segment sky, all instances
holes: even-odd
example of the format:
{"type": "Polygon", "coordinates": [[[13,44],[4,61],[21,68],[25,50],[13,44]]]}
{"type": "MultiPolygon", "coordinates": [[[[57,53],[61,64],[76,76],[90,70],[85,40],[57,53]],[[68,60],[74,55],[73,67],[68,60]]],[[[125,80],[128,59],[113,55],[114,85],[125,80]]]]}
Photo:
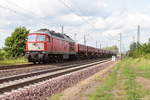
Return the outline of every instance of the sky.
{"type": "Polygon", "coordinates": [[[21,26],[25,26],[28,30],[34,31],[43,28],[47,28],[53,30],[57,32],[61,32],[61,26],[64,25],[64,33],[68,35],[74,39],[79,43],[84,44],[84,35],[86,39],[86,44],[92,46],[96,47],[96,40],[97,42],[97,47],[105,47],[115,45],[119,46],[119,41],[120,32],[122,35],[122,47],[121,47],[123,51],[127,51],[129,48],[129,46],[132,42],[137,40],[137,26],[140,25],[141,34],[140,35],[140,42],[142,43],[147,42],[150,35],[150,11],[149,13],[150,7],[150,1],[146,0],[1,0],[0,5],[0,48],[4,47],[4,43],[6,38],[11,35],[15,28],[21,26]]]}

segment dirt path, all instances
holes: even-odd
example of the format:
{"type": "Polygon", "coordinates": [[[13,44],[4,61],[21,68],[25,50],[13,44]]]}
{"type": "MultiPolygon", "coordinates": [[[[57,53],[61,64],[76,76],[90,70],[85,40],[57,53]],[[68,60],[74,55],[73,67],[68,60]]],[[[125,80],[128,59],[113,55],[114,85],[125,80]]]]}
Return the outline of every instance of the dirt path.
{"type": "Polygon", "coordinates": [[[116,61],[114,64],[104,69],[92,76],[88,78],[87,79],[80,82],[74,86],[67,89],[60,93],[59,97],[56,98],[58,99],[54,98],[56,99],[53,99],[53,95],[51,99],[50,97],[50,100],[86,100],[88,99],[89,94],[91,94],[96,91],[97,87],[99,87],[102,82],[101,81],[102,78],[107,76],[108,74],[109,73],[110,73],[113,67],[116,63],[116,61]]]}
{"type": "Polygon", "coordinates": [[[149,90],[150,90],[150,80],[143,77],[137,77],[136,81],[145,88],[149,90]]]}

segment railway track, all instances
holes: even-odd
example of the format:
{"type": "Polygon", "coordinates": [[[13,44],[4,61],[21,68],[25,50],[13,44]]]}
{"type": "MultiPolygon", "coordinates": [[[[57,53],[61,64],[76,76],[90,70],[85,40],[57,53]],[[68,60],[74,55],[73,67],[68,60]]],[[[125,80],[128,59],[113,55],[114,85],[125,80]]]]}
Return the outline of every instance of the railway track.
{"type": "MultiPolygon", "coordinates": [[[[48,65],[61,66],[65,66],[71,63],[71,64],[75,64],[79,62],[89,61],[91,60],[89,60],[85,59],[87,60],[82,60],[68,61],[66,63],[66,61],[62,63],[57,63],[43,64],[26,64],[12,65],[0,65],[0,70],[4,70],[13,69],[26,68],[33,67],[36,66],[34,67],[39,66],[45,65],[43,66],[48,65]]],[[[105,58],[100,59],[102,60],[105,58]]],[[[96,58],[95,60],[97,60],[96,58]]]]}
{"type": "Polygon", "coordinates": [[[77,66],[78,65],[91,63],[97,61],[102,60],[104,59],[95,59],[93,60],[89,61],[91,60],[76,61],[75,61],[64,63],[55,64],[43,65],[32,66],[31,68],[31,66],[27,67],[15,68],[3,70],[0,70],[0,78],[5,77],[11,76],[14,75],[22,74],[34,72],[36,71],[47,70],[58,67],[63,67],[72,65],[70,66],[77,66]]]}
{"type": "Polygon", "coordinates": [[[22,74],[8,77],[2,78],[0,78],[0,94],[2,94],[6,92],[8,92],[12,90],[26,86],[39,82],[52,78],[60,76],[66,74],[76,71],[89,67],[100,64],[105,62],[110,61],[110,59],[106,59],[108,60],[104,60],[95,62],[89,64],[79,65],[72,65],[64,67],[60,67],[47,70],[39,71],[26,74],[22,74]]]}

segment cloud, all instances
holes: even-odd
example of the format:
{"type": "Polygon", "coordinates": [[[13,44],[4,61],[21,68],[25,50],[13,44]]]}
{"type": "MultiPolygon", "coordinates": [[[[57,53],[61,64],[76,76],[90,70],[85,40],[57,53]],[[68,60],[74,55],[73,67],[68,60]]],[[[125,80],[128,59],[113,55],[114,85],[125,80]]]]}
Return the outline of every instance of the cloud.
{"type": "MultiPolygon", "coordinates": [[[[123,42],[124,40],[128,46],[131,42],[131,38],[132,36],[136,36],[137,25],[140,24],[141,26],[141,33],[147,33],[146,35],[144,34],[141,35],[141,41],[144,42],[148,39],[149,34],[148,36],[150,25],[150,14],[148,9],[149,7],[146,2],[146,0],[142,1],[141,7],[137,8],[141,3],[139,0],[135,4],[129,0],[123,1],[125,0],[110,1],[112,0],[92,0],[94,1],[88,0],[37,0],[4,0],[0,2],[0,34],[1,32],[0,37],[3,37],[0,41],[0,46],[1,48],[4,43],[4,41],[7,36],[10,36],[11,32],[17,27],[20,26],[24,26],[31,30],[36,30],[42,28],[47,28],[52,29],[56,31],[61,32],[61,25],[64,25],[64,32],[73,38],[75,33],[77,34],[76,38],[79,43],[83,43],[83,38],[85,34],[87,39],[87,44],[90,45],[95,46],[95,41],[100,41],[97,43],[103,43],[105,47],[107,45],[105,44],[113,45],[118,43],[119,42],[114,39],[119,39],[119,33],[121,32],[124,36],[128,36],[127,38],[123,38],[123,42]],[[68,8],[61,2],[65,2],[70,8],[68,8]],[[147,6],[143,6],[144,4],[147,6]],[[143,7],[143,9],[140,8],[143,7]]],[[[125,48],[129,49],[128,48],[127,45],[125,48]]]]}
{"type": "Polygon", "coordinates": [[[4,40],[9,36],[10,36],[9,32],[10,34],[10,30],[8,30],[0,29],[0,47],[4,47],[5,40],[4,42],[4,40]]]}

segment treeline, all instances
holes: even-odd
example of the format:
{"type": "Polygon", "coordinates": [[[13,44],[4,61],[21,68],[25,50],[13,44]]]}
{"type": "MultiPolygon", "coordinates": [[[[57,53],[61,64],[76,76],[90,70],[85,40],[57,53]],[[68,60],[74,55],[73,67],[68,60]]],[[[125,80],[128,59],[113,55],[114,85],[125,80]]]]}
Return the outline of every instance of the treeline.
{"type": "Polygon", "coordinates": [[[150,38],[148,42],[143,44],[137,43],[135,43],[135,42],[130,45],[130,49],[129,54],[130,57],[136,57],[134,58],[139,57],[146,57],[150,58],[150,38]]]}
{"type": "Polygon", "coordinates": [[[10,58],[20,57],[24,56],[25,52],[24,49],[25,51],[25,44],[27,37],[27,36],[29,32],[29,30],[28,30],[24,27],[18,27],[13,31],[15,32],[12,32],[11,36],[7,37],[5,41],[5,46],[1,49],[0,50],[0,60],[2,60],[10,58]]]}
{"type": "Polygon", "coordinates": [[[102,49],[106,50],[110,50],[115,52],[118,53],[118,51],[119,51],[117,46],[115,45],[108,47],[102,49]]]}

